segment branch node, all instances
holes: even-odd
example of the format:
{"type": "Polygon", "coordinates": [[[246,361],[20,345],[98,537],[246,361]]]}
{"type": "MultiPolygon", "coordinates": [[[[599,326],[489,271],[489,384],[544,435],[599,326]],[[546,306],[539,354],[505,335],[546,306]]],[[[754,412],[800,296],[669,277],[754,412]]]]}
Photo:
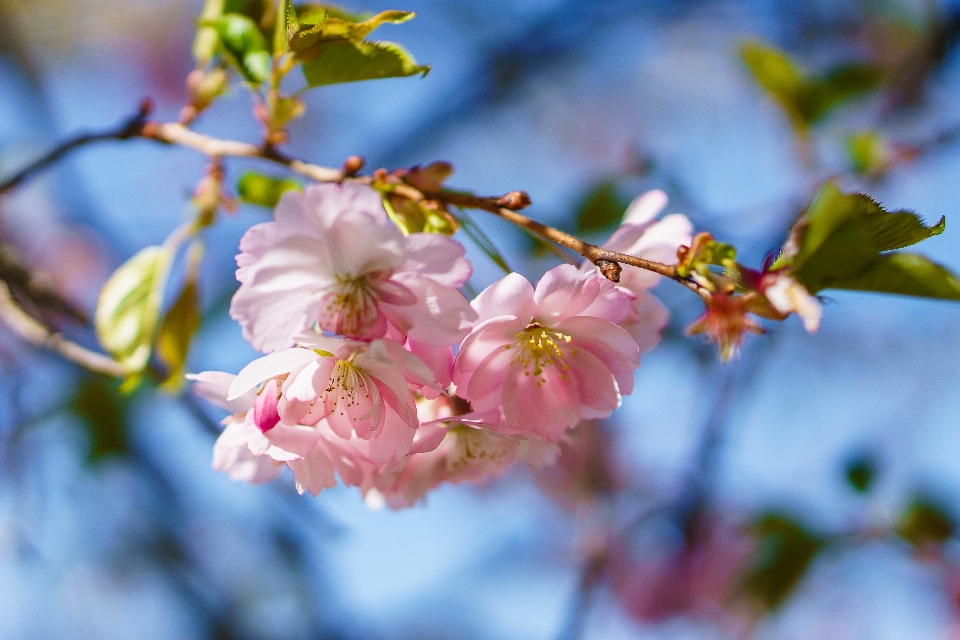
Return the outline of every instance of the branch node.
{"type": "Polygon", "coordinates": [[[605,277],[609,280],[615,283],[619,283],[622,269],[619,263],[603,259],[598,259],[595,263],[605,277]]]}
{"type": "Polygon", "coordinates": [[[342,171],[345,178],[351,178],[356,176],[361,171],[365,164],[365,159],[361,156],[355,155],[347,158],[343,165],[342,171]]]}
{"type": "Polygon", "coordinates": [[[497,199],[495,202],[498,206],[515,211],[521,210],[533,204],[530,197],[525,191],[512,191],[497,199]]]}

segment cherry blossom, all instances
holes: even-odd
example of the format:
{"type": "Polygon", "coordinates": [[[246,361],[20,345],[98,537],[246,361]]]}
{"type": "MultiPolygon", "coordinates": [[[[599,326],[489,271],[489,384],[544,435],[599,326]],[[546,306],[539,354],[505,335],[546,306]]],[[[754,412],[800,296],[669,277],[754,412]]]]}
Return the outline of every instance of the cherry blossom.
{"type": "Polygon", "coordinates": [[[802,319],[804,327],[810,333],[816,332],[820,324],[822,313],[822,308],[818,300],[808,292],[806,288],[791,276],[776,273],[765,275],[764,280],[769,281],[772,277],[772,281],[764,288],[763,293],[772,305],[780,312],[786,314],[794,312],[802,319]]]}
{"type": "Polygon", "coordinates": [[[232,302],[230,315],[242,325],[245,338],[256,348],[267,353],[292,346],[294,336],[314,325],[321,330],[363,340],[382,338],[389,329],[425,345],[450,346],[462,340],[475,316],[464,296],[457,289],[470,277],[471,269],[460,243],[440,235],[425,233],[402,234],[388,217],[379,194],[369,186],[351,182],[308,186],[303,193],[287,191],[276,208],[276,220],[251,227],[241,239],[237,275],[241,285],[232,302]]]}
{"type": "MultiPolygon", "coordinates": [[[[281,425],[317,426],[320,422],[340,439],[347,440],[354,436],[369,441],[369,455],[376,464],[403,457],[412,442],[419,423],[411,389],[432,388],[438,390],[434,376],[424,363],[397,343],[384,340],[365,342],[327,337],[313,332],[305,332],[297,337],[298,346],[273,353],[253,361],[241,371],[231,385],[229,399],[237,398],[261,384],[261,396],[267,394],[271,402],[275,398],[276,408],[268,407],[263,410],[273,424],[265,432],[272,441],[280,436],[274,432],[281,425]]],[[[306,436],[307,447],[290,448],[278,443],[284,449],[305,457],[322,434],[319,426],[306,436]]]]}
{"type": "Polygon", "coordinates": [[[630,313],[630,297],[594,271],[585,271],[565,264],[548,271],[535,288],[519,274],[510,274],[482,292],[472,303],[479,316],[479,323],[462,344],[455,364],[453,380],[459,395],[470,402],[476,411],[485,412],[503,408],[505,423],[496,427],[501,433],[534,436],[555,442],[583,418],[605,418],[620,404],[621,394],[629,394],[633,387],[633,371],[641,364],[637,342],[618,324],[630,313]]]}

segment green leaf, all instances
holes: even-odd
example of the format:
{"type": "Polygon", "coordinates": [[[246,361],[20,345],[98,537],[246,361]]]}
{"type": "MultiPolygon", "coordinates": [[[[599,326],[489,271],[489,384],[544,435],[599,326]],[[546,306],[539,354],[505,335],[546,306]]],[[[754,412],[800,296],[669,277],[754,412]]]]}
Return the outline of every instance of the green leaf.
{"type": "Polygon", "coordinates": [[[312,87],[366,80],[409,76],[417,74],[425,75],[431,70],[429,66],[417,64],[413,57],[401,46],[391,42],[344,42],[325,42],[320,45],[316,57],[303,62],[302,67],[308,85],[312,87]]]}
{"type": "Polygon", "coordinates": [[[101,343],[132,375],[141,372],[147,367],[158,322],[158,317],[165,283],[174,251],[169,247],[152,246],[141,250],[115,271],[101,290],[95,315],[95,327],[101,343]]]}
{"type": "Polygon", "coordinates": [[[628,203],[617,194],[615,182],[605,181],[593,187],[582,200],[577,209],[576,218],[576,228],[579,233],[589,233],[607,229],[617,224],[621,219],[628,203]]]}
{"type": "Polygon", "coordinates": [[[896,528],[897,534],[916,547],[931,543],[935,544],[942,543],[953,535],[956,525],[954,518],[940,505],[927,498],[918,498],[912,502],[902,514],[896,528]]]}
{"type": "Polygon", "coordinates": [[[129,400],[117,391],[113,384],[95,376],[86,376],[69,404],[69,409],[81,419],[87,429],[90,440],[90,447],[87,458],[87,462],[94,463],[110,455],[121,454],[126,451],[126,411],[129,400]]]}
{"type": "Polygon", "coordinates": [[[203,24],[211,26],[215,29],[220,40],[225,57],[241,72],[247,81],[256,84],[260,84],[269,77],[272,63],[272,59],[267,42],[255,21],[245,15],[229,14],[203,24]]]}
{"type": "Polygon", "coordinates": [[[808,90],[808,79],[802,68],[783,51],[755,41],[748,41],[740,45],[741,58],[756,82],[764,90],[785,110],[795,126],[805,126],[809,124],[802,103],[808,90]]]}
{"type": "Polygon", "coordinates": [[[852,488],[861,493],[865,493],[872,487],[877,471],[876,461],[872,457],[865,455],[858,455],[847,462],[845,469],[845,477],[852,488]]]}
{"type": "Polygon", "coordinates": [[[768,514],[759,519],[752,527],[758,541],[758,552],[752,564],[742,576],[740,587],[741,591],[757,600],[768,610],[774,609],[783,603],[803,577],[817,554],[824,546],[824,540],[787,516],[768,514]]]}
{"type": "Polygon", "coordinates": [[[415,13],[395,10],[385,11],[365,20],[343,19],[332,15],[329,9],[320,9],[300,21],[296,28],[288,31],[289,46],[290,50],[300,53],[299,59],[310,59],[316,54],[311,49],[326,42],[347,41],[360,42],[380,26],[386,23],[399,24],[415,18],[415,13]]]}
{"type": "Polygon", "coordinates": [[[817,122],[838,106],[871,93],[881,86],[884,79],[884,72],[879,66],[869,64],[852,63],[838,66],[828,71],[826,75],[810,83],[806,92],[804,109],[810,122],[817,122]]]}
{"type": "Polygon", "coordinates": [[[809,208],[792,227],[787,250],[775,264],[775,269],[790,268],[794,277],[812,293],[828,288],[850,289],[956,299],[956,278],[949,271],[919,256],[882,253],[909,246],[943,232],[946,220],[942,219],[935,225],[926,226],[918,216],[909,211],[887,212],[875,201],[864,194],[845,194],[829,182],[821,190],[809,208]]]}
{"type": "Polygon", "coordinates": [[[167,377],[161,385],[166,392],[175,392],[183,385],[186,360],[192,339],[202,323],[202,315],[200,307],[198,286],[195,277],[189,277],[179,295],[165,315],[158,332],[156,344],[156,354],[167,369],[167,377]]]}
{"type": "Polygon", "coordinates": [[[760,42],[749,41],[742,44],[740,48],[741,58],[758,85],[784,110],[798,134],[806,135],[810,126],[819,121],[841,104],[863,96],[877,89],[884,81],[884,72],[877,65],[858,63],[843,64],[832,68],[819,78],[811,76],[785,52],[760,42]]]}
{"type": "Polygon", "coordinates": [[[865,291],[960,301],[960,278],[944,267],[931,261],[922,255],[911,253],[895,253],[880,256],[859,274],[834,279],[829,287],[837,289],[865,291]]]}
{"type": "Polygon", "coordinates": [[[252,171],[248,171],[241,176],[238,183],[238,197],[244,202],[273,209],[284,193],[291,190],[302,190],[302,184],[294,179],[269,176],[252,171]]]}
{"type": "Polygon", "coordinates": [[[874,176],[882,174],[889,167],[891,153],[886,141],[878,132],[869,130],[856,133],[847,138],[847,152],[852,166],[857,175],[868,176],[874,176]]]}

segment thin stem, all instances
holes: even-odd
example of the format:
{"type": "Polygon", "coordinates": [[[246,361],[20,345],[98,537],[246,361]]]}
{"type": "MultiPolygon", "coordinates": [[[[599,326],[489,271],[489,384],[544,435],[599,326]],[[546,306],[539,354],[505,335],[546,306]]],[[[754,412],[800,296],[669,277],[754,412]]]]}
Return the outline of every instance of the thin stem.
{"type": "Polygon", "coordinates": [[[7,285],[0,281],[0,320],[10,327],[10,329],[22,339],[34,345],[47,348],[57,353],[66,359],[92,372],[111,377],[119,378],[126,375],[122,365],[107,356],[90,350],[69,340],[60,334],[50,330],[19,307],[14,300],[7,285]]]}
{"type": "Polygon", "coordinates": [[[127,140],[140,136],[143,125],[151,107],[149,101],[144,101],[135,115],[123,121],[120,125],[108,130],[78,135],[63,142],[46,154],[28,165],[4,181],[0,185],[0,195],[12,190],[31,177],[59,160],[73,150],[92,143],[111,140],[127,140]]]}

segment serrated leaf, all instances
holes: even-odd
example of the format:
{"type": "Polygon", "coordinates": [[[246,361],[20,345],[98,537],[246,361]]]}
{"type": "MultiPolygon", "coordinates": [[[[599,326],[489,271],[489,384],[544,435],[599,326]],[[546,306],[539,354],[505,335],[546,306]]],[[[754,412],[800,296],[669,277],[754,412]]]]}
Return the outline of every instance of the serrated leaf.
{"type": "Polygon", "coordinates": [[[944,269],[919,257],[890,260],[892,256],[883,252],[910,246],[942,232],[946,226],[943,218],[934,226],[926,226],[918,216],[909,211],[887,212],[875,201],[864,194],[845,194],[829,182],[821,190],[805,214],[800,217],[791,230],[790,250],[779,259],[774,268],[792,268],[794,277],[812,293],[828,288],[856,289],[954,299],[953,288],[954,276],[944,269]],[[922,274],[936,279],[925,287],[915,278],[922,274]],[[879,281],[884,277],[895,277],[894,281],[884,284],[879,281]],[[944,295],[932,295],[938,291],[944,295]]]}
{"type": "Polygon", "coordinates": [[[290,50],[300,53],[299,59],[313,58],[314,52],[307,51],[326,41],[338,41],[347,40],[357,42],[363,40],[380,26],[386,23],[399,24],[415,18],[415,13],[395,10],[385,11],[367,19],[360,21],[339,18],[333,15],[325,8],[309,16],[309,21],[301,21],[296,29],[288,33],[290,50]]]}
{"type": "Polygon", "coordinates": [[[240,200],[247,203],[270,208],[275,208],[283,193],[292,190],[302,190],[302,184],[294,179],[269,176],[252,171],[248,171],[241,176],[238,183],[237,192],[240,200]]]}
{"type": "Polygon", "coordinates": [[[836,289],[865,291],[960,301],[960,279],[949,270],[919,254],[899,252],[880,256],[862,272],[854,276],[836,278],[829,286],[836,289]]]}
{"type": "Polygon", "coordinates": [[[95,376],[86,376],[69,404],[69,408],[84,424],[89,435],[90,445],[86,462],[94,463],[110,455],[124,453],[126,449],[126,411],[128,400],[115,389],[113,384],[95,376]]]}
{"type": "Polygon", "coordinates": [[[579,233],[589,233],[607,229],[617,224],[621,219],[629,203],[617,194],[616,183],[607,181],[599,184],[592,188],[581,201],[576,212],[576,228],[579,233]]]}
{"type": "Polygon", "coordinates": [[[272,59],[267,42],[255,21],[246,16],[238,14],[228,14],[202,24],[212,26],[216,31],[226,58],[241,72],[247,81],[256,84],[262,83],[270,74],[272,59]]]}
{"type": "Polygon", "coordinates": [[[817,554],[824,546],[823,540],[792,519],[778,514],[768,514],[757,521],[752,528],[757,537],[758,551],[754,561],[742,576],[740,588],[742,592],[758,601],[769,610],[775,609],[785,601],[803,577],[817,554]]]}
{"type": "Polygon", "coordinates": [[[132,374],[143,371],[148,363],[157,326],[163,291],[173,252],[169,247],[150,246],[137,253],[114,272],[101,290],[95,315],[95,327],[101,344],[132,374]]]}
{"type": "Polygon", "coordinates": [[[302,67],[308,85],[312,87],[366,80],[411,76],[417,74],[427,75],[431,67],[425,65],[418,65],[413,57],[399,44],[387,42],[347,42],[325,42],[320,45],[316,57],[303,62],[302,67]]]}
{"type": "Polygon", "coordinates": [[[193,337],[202,324],[202,315],[200,307],[198,286],[195,278],[188,278],[182,290],[165,315],[157,335],[156,348],[157,355],[167,370],[167,377],[161,385],[166,392],[174,392],[183,385],[186,359],[193,337]]]}

